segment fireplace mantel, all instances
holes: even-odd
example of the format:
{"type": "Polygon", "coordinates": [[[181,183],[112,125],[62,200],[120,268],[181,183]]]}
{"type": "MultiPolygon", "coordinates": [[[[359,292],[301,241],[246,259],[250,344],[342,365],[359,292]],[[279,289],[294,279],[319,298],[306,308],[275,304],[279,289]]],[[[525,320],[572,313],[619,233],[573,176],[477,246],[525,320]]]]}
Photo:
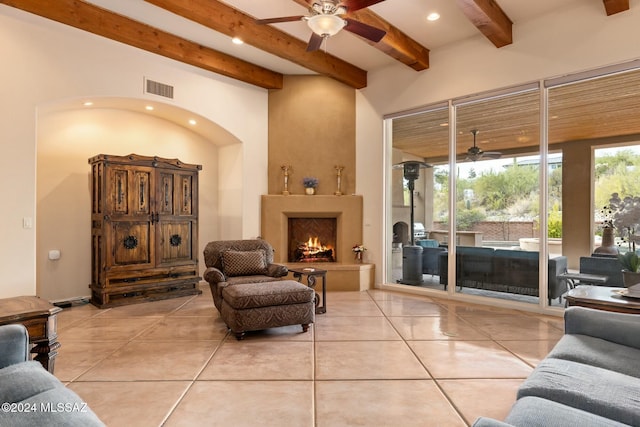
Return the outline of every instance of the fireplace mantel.
{"type": "Polygon", "coordinates": [[[336,247],[336,263],[315,263],[315,267],[328,270],[328,287],[341,290],[360,290],[371,287],[373,265],[354,264],[354,258],[351,248],[357,244],[362,244],[363,230],[363,197],[358,195],[343,196],[323,195],[263,195],[261,210],[261,237],[269,242],[274,247],[274,262],[287,264],[287,247],[288,219],[301,217],[336,218],[337,224],[336,247]],[[345,278],[350,284],[339,284],[337,280],[332,280],[332,276],[338,279],[342,271],[353,269],[354,280],[345,278]],[[364,283],[360,276],[366,276],[364,283]],[[361,274],[364,268],[367,274],[361,274]]]}

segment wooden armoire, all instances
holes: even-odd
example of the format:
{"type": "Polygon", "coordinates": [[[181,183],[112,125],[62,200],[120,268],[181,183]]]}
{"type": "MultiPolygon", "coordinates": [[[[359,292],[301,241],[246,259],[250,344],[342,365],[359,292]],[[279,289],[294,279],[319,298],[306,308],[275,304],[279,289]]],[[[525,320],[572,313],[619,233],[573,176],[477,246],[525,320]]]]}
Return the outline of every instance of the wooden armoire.
{"type": "Polygon", "coordinates": [[[198,245],[198,173],[201,165],[185,164],[178,160],[136,155],[118,156],[100,154],[89,159],[92,173],[92,266],[91,303],[101,308],[195,294],[199,294],[198,245]]]}

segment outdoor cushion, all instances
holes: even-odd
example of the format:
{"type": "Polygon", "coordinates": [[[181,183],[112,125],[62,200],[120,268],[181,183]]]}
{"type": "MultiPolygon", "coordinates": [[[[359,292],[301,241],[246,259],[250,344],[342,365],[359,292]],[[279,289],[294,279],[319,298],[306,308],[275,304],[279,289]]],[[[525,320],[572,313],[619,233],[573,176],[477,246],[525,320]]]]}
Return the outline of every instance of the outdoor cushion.
{"type": "Polygon", "coordinates": [[[429,239],[421,239],[423,240],[418,240],[417,243],[418,245],[424,248],[435,248],[439,246],[439,242],[437,240],[429,239]]]}

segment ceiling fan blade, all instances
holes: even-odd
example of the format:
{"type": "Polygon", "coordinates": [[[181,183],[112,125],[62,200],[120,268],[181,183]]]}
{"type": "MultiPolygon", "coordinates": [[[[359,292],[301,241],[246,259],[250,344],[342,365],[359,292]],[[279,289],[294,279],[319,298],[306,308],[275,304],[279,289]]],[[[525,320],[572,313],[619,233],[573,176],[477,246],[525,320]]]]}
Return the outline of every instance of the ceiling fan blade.
{"type": "Polygon", "coordinates": [[[374,42],[378,42],[386,35],[386,31],[380,29],[349,18],[344,18],[347,23],[344,29],[374,42]]]}
{"type": "Polygon", "coordinates": [[[308,52],[317,51],[321,46],[324,39],[323,37],[315,33],[312,33],[306,50],[308,52]]]}
{"type": "Polygon", "coordinates": [[[279,17],[275,18],[261,19],[256,19],[255,22],[257,24],[268,24],[275,23],[288,22],[299,21],[303,19],[304,17],[303,15],[299,15],[297,16],[279,17]]]}
{"type": "Polygon", "coordinates": [[[501,152],[483,152],[482,155],[483,158],[496,159],[503,157],[501,152]]]}
{"type": "Polygon", "coordinates": [[[385,0],[343,0],[338,3],[343,5],[347,8],[348,12],[353,12],[373,5],[381,2],[385,0]]]}

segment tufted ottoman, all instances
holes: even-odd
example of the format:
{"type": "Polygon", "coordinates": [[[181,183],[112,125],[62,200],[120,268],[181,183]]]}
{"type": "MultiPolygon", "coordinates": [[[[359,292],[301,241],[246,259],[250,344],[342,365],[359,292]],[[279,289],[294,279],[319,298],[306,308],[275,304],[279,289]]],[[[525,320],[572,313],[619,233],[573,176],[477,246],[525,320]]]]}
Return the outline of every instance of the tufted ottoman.
{"type": "Polygon", "coordinates": [[[314,291],[305,285],[293,280],[278,281],[255,283],[244,283],[229,285],[223,288],[222,293],[221,318],[236,336],[239,341],[243,338],[245,332],[289,325],[300,324],[304,332],[308,331],[309,324],[313,323],[315,314],[314,291]]]}

